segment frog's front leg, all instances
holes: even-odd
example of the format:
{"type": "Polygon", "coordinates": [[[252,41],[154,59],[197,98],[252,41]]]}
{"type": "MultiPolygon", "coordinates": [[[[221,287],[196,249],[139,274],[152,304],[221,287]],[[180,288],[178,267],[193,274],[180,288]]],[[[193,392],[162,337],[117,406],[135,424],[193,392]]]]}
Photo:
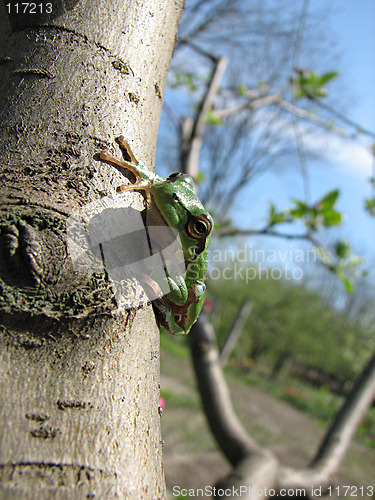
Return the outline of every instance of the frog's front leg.
{"type": "Polygon", "coordinates": [[[136,184],[141,178],[141,177],[136,166],[124,160],[122,161],[118,160],[115,158],[109,155],[103,151],[102,150],[99,154],[100,160],[113,166],[117,168],[124,176],[126,171],[129,171],[135,176],[136,180],[136,184]]]}
{"type": "Polygon", "coordinates": [[[126,160],[125,155],[130,158],[130,161],[132,165],[138,166],[139,164],[138,160],[137,160],[132,152],[130,147],[128,143],[124,138],[123,136],[119,136],[116,140],[122,151],[123,157],[124,155],[124,160],[126,160]]]}
{"type": "Polygon", "coordinates": [[[186,303],[188,299],[188,290],[183,276],[176,277],[173,279],[168,276],[166,280],[171,291],[166,295],[170,302],[180,306],[186,303]]]}
{"type": "MultiPolygon", "coordinates": [[[[138,163],[134,164],[126,161],[125,160],[121,161],[109,155],[102,150],[99,155],[100,160],[113,166],[118,170],[124,175],[126,171],[130,171],[134,176],[136,181],[133,184],[126,186],[123,184],[117,187],[117,192],[134,191],[142,191],[147,202],[150,198],[150,191],[151,185],[150,180],[142,178],[137,167],[138,163]]],[[[127,152],[131,159],[136,161],[129,148],[127,152]]]]}

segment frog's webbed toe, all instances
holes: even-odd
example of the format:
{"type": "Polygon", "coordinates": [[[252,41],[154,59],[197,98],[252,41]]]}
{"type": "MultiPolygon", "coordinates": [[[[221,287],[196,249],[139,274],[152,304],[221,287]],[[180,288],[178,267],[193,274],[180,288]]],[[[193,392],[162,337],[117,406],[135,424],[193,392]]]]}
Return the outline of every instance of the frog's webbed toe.
{"type": "Polygon", "coordinates": [[[125,160],[126,160],[125,156],[129,158],[130,158],[130,162],[136,166],[138,166],[139,163],[132,152],[130,147],[128,143],[124,138],[123,136],[119,136],[116,140],[116,141],[120,147],[125,160]]]}
{"type": "Polygon", "coordinates": [[[125,160],[121,161],[109,155],[102,150],[99,154],[100,159],[104,162],[109,164],[115,167],[122,174],[126,176],[126,172],[129,171],[135,176],[136,182],[141,179],[139,172],[135,165],[126,161],[125,160]]]}

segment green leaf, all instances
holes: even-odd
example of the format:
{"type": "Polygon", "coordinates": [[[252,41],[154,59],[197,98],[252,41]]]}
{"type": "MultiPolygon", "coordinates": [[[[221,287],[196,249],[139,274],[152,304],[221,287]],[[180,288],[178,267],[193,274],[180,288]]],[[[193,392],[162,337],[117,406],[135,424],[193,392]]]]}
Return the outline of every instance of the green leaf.
{"type": "Polygon", "coordinates": [[[194,80],[197,78],[197,75],[191,72],[181,73],[176,72],[173,76],[173,80],[169,83],[169,87],[172,88],[177,88],[183,86],[187,87],[191,92],[194,92],[197,88],[197,86],[194,80]]]}
{"type": "Polygon", "coordinates": [[[200,170],[199,170],[195,178],[195,181],[198,183],[200,183],[204,181],[205,180],[205,176],[203,172],[200,170]]]}
{"type": "Polygon", "coordinates": [[[295,97],[298,98],[305,97],[309,99],[322,98],[326,97],[328,95],[328,91],[323,86],[339,74],[336,72],[328,72],[320,75],[310,70],[298,70],[297,73],[297,77],[291,80],[291,82],[295,87],[295,97]]]}
{"type": "Polygon", "coordinates": [[[317,205],[321,206],[324,209],[328,208],[332,208],[337,200],[339,195],[339,191],[340,190],[336,189],[327,193],[320,201],[317,205]]]}
{"type": "Polygon", "coordinates": [[[248,89],[249,88],[245,85],[239,85],[237,88],[237,92],[239,96],[244,96],[246,93],[248,89]]]}
{"type": "Polygon", "coordinates": [[[349,243],[343,240],[339,240],[335,245],[335,251],[338,258],[342,259],[346,257],[350,254],[351,248],[349,243]]]}
{"type": "Polygon", "coordinates": [[[208,110],[205,115],[206,123],[212,125],[221,125],[223,124],[223,120],[218,115],[217,116],[213,110],[208,110]]]}
{"type": "Polygon", "coordinates": [[[280,212],[276,212],[275,204],[271,203],[270,204],[269,218],[268,225],[271,226],[281,223],[290,222],[292,221],[292,219],[289,212],[287,211],[280,212]]]}
{"type": "Polygon", "coordinates": [[[354,291],[354,285],[353,281],[349,279],[346,275],[343,274],[338,276],[339,278],[344,284],[347,292],[350,293],[354,291]]]}
{"type": "Polygon", "coordinates": [[[365,207],[366,211],[368,211],[371,216],[375,216],[375,198],[370,198],[372,199],[365,199],[365,207]]]}
{"type": "Polygon", "coordinates": [[[329,210],[326,210],[322,213],[323,217],[323,222],[324,226],[330,226],[339,225],[342,223],[343,219],[343,215],[337,211],[328,209],[329,210]]]}
{"type": "Polygon", "coordinates": [[[295,205],[296,206],[289,211],[291,215],[295,218],[300,218],[309,213],[310,209],[304,202],[295,199],[291,199],[295,205]]]}
{"type": "Polygon", "coordinates": [[[320,84],[323,85],[333,79],[340,75],[339,74],[338,72],[328,72],[321,75],[320,80],[320,84]]]}

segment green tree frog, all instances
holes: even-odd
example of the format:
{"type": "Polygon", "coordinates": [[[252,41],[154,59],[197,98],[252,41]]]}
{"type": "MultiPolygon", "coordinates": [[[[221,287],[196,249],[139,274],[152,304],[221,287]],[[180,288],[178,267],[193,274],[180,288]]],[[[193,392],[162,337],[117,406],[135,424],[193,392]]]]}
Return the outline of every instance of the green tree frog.
{"type": "MultiPolygon", "coordinates": [[[[138,191],[144,196],[145,207],[143,220],[146,226],[167,226],[178,234],[182,246],[184,272],[174,273],[172,277],[165,266],[164,276],[167,281],[170,292],[154,300],[153,304],[156,317],[160,327],[170,333],[175,334],[179,333],[187,334],[197,319],[202,308],[205,289],[204,281],[207,270],[207,254],[210,237],[213,227],[213,221],[211,216],[205,209],[194,192],[193,179],[185,174],[176,172],[171,174],[165,179],[155,174],[145,165],[138,163],[124,138],[120,136],[116,140],[122,151],[124,160],[120,161],[108,155],[104,152],[99,153],[101,160],[115,167],[122,172],[130,171],[135,178],[135,182],[129,185],[117,187],[117,191],[138,191]]],[[[153,280],[151,275],[148,279],[148,284],[157,290],[159,284],[153,280]]]]}

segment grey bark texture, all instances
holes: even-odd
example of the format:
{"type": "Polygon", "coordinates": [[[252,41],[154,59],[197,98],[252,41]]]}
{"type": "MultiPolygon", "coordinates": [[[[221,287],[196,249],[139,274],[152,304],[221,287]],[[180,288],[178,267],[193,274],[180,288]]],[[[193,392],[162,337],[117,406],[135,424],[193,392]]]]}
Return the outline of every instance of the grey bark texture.
{"type": "Polygon", "coordinates": [[[0,7],[0,114],[2,129],[0,140],[0,345],[0,498],[24,499],[127,498],[164,498],[165,492],[158,406],[159,392],[159,332],[150,306],[128,312],[116,310],[114,293],[107,273],[78,270],[73,266],[67,248],[67,219],[74,211],[111,195],[116,209],[116,187],[125,181],[116,169],[97,160],[97,153],[104,149],[119,157],[114,138],[125,135],[137,158],[150,166],[153,162],[163,92],[183,4],[183,0],[85,1],[69,3],[53,2],[54,14],[33,25],[30,21],[12,20],[13,32],[3,2],[0,7]]]}

